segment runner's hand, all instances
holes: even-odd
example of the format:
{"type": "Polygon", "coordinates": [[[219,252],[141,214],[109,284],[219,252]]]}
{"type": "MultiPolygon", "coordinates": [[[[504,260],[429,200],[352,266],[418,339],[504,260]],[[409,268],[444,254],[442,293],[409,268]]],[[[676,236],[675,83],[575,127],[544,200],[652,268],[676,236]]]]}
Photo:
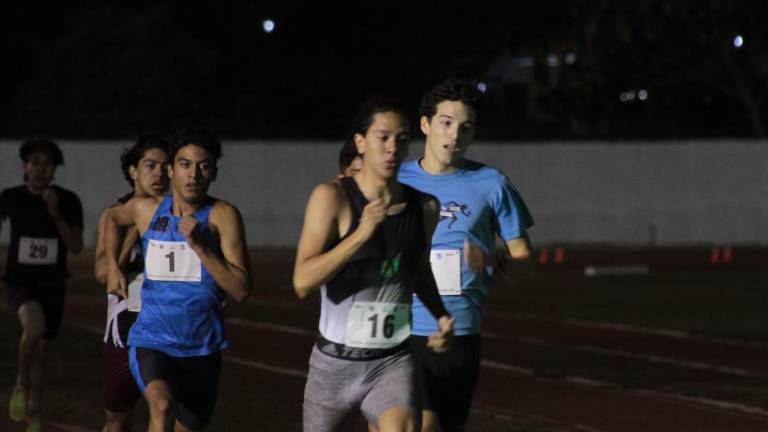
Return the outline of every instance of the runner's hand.
{"type": "Polygon", "coordinates": [[[108,269],[107,276],[107,293],[118,295],[125,299],[129,298],[128,297],[128,292],[126,279],[119,267],[115,265],[111,265],[108,269]]]}
{"type": "Polygon", "coordinates": [[[178,231],[184,235],[187,243],[193,250],[198,251],[201,246],[202,248],[202,243],[199,237],[198,222],[194,217],[190,216],[184,216],[181,220],[179,224],[178,231]]]}
{"type": "Polygon", "coordinates": [[[61,215],[59,209],[59,202],[58,197],[56,191],[49,187],[42,190],[41,197],[47,206],[47,210],[51,217],[55,220],[61,219],[61,215]]]}
{"type": "Polygon", "coordinates": [[[491,256],[490,258],[481,247],[465,238],[463,251],[464,253],[464,258],[467,265],[473,272],[478,273],[484,271],[487,265],[492,262],[491,256]]]}
{"type": "Polygon", "coordinates": [[[431,349],[437,353],[447,352],[453,344],[454,338],[453,328],[454,322],[454,318],[448,315],[443,315],[438,320],[438,324],[439,330],[429,335],[427,344],[431,349]]]}
{"type": "Polygon", "coordinates": [[[384,221],[387,213],[387,206],[382,198],[377,198],[366,205],[363,210],[358,229],[364,237],[365,239],[369,239],[379,224],[384,221]]]}

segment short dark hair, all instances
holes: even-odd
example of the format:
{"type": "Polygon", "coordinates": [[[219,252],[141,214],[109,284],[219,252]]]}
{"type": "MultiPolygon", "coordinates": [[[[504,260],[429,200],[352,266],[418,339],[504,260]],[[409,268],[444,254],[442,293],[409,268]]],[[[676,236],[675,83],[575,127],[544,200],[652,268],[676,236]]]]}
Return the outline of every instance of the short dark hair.
{"type": "Polygon", "coordinates": [[[168,153],[169,149],[168,141],[159,135],[155,134],[145,134],[138,137],[133,146],[123,149],[120,158],[121,168],[125,178],[132,187],[134,187],[134,180],[130,177],[129,168],[132,166],[136,167],[147,151],[153,148],[156,148],[168,153]]]}
{"type": "Polygon", "coordinates": [[[349,140],[345,141],[340,150],[338,158],[339,170],[343,174],[344,170],[351,165],[355,158],[361,156],[358,152],[354,140],[349,140]]]}
{"type": "Polygon", "coordinates": [[[22,142],[20,149],[20,157],[25,163],[28,162],[30,155],[38,153],[44,153],[50,156],[56,166],[63,165],[64,161],[63,154],[57,144],[50,139],[38,138],[28,138],[22,142]]]}
{"type": "Polygon", "coordinates": [[[216,163],[222,156],[221,142],[212,130],[202,128],[188,128],[178,132],[172,137],[170,145],[169,159],[172,164],[179,149],[190,144],[198,146],[206,150],[216,163]]]}
{"type": "Polygon", "coordinates": [[[420,115],[431,119],[436,113],[438,104],[444,101],[460,101],[469,107],[476,111],[478,102],[482,94],[478,89],[467,81],[451,78],[440,83],[430,90],[422,99],[419,106],[420,115]]]}
{"type": "Polygon", "coordinates": [[[393,112],[401,115],[407,122],[407,116],[400,101],[394,98],[388,97],[375,96],[366,100],[360,107],[352,123],[352,138],[356,134],[365,135],[370,127],[373,123],[375,114],[387,112],[393,112]]]}

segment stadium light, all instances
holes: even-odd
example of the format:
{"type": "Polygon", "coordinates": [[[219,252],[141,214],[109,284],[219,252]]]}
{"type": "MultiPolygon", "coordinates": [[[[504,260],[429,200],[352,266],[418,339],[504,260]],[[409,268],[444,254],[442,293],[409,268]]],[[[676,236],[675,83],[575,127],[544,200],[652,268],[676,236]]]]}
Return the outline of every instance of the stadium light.
{"type": "Polygon", "coordinates": [[[275,29],[276,25],[274,20],[270,19],[266,19],[262,21],[262,27],[264,31],[264,32],[268,34],[273,32],[275,29]]]}

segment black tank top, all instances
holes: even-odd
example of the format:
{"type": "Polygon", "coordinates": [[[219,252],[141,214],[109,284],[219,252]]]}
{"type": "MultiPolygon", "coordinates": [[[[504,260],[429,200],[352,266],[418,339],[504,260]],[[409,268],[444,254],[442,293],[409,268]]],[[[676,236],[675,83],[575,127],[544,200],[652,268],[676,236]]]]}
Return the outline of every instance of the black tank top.
{"type": "MultiPolygon", "coordinates": [[[[396,215],[387,216],[374,232],[370,239],[360,247],[341,270],[327,283],[329,299],[336,303],[364,288],[376,285],[381,286],[395,282],[404,283],[410,287],[412,276],[419,259],[426,249],[426,243],[423,223],[422,194],[409,186],[403,185],[405,209],[396,215]]],[[[350,204],[352,216],[349,229],[338,241],[330,245],[329,250],[354,232],[359,225],[363,210],[368,201],[360,190],[354,178],[346,177],[339,180],[350,204]]]]}

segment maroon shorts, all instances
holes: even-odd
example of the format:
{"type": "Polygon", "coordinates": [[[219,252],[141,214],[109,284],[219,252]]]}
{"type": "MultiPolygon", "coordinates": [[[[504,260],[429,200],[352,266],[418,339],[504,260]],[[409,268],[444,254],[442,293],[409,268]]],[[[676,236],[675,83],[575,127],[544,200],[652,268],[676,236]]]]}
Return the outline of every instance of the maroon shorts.
{"type": "Polygon", "coordinates": [[[118,347],[110,343],[105,343],[103,347],[102,358],[102,392],[105,409],[115,413],[123,413],[131,411],[136,403],[143,397],[131,373],[129,363],[129,349],[118,347]]]}

